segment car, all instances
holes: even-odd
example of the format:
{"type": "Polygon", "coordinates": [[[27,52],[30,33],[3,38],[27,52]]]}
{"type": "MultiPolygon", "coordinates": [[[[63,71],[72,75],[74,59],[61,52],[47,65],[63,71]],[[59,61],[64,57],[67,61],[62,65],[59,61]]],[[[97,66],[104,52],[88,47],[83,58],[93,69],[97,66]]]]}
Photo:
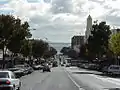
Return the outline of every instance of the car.
{"type": "Polygon", "coordinates": [[[22,64],[24,65],[17,65],[14,67],[22,69],[19,71],[23,71],[25,75],[28,74],[32,73],[34,71],[32,67],[27,64],[22,64]]]}
{"type": "Polygon", "coordinates": [[[0,90],[20,90],[21,83],[19,79],[17,79],[12,71],[2,70],[0,70],[0,90]]]}
{"type": "Polygon", "coordinates": [[[21,73],[22,71],[23,75],[27,75],[28,74],[28,70],[26,69],[24,65],[15,65],[15,68],[19,68],[19,70],[15,72],[18,73],[16,72],[20,73],[19,72],[21,73]]]}
{"type": "Polygon", "coordinates": [[[20,77],[24,75],[24,70],[22,69],[17,68],[13,67],[14,68],[8,68],[8,70],[13,72],[16,76],[17,77],[19,78],[20,77]]]}
{"type": "Polygon", "coordinates": [[[64,66],[64,64],[61,64],[61,66],[64,66]]]}
{"type": "Polygon", "coordinates": [[[52,65],[52,67],[58,67],[58,65],[57,61],[54,61],[52,65]]]}
{"type": "Polygon", "coordinates": [[[43,70],[44,73],[46,71],[51,72],[49,65],[44,65],[43,70]]]}
{"type": "Polygon", "coordinates": [[[68,64],[66,64],[66,67],[70,67],[70,65],[68,64]]]}
{"type": "Polygon", "coordinates": [[[41,65],[33,65],[33,69],[35,70],[39,70],[43,69],[43,66],[41,65]]]}
{"type": "Polygon", "coordinates": [[[111,65],[109,66],[105,66],[102,71],[103,71],[103,73],[114,75],[120,75],[120,66],[118,65],[111,65]]]}
{"type": "Polygon", "coordinates": [[[13,72],[15,73],[13,74],[17,75],[15,76],[19,78],[27,74],[26,73],[24,70],[25,69],[19,69],[13,72]]]}
{"type": "Polygon", "coordinates": [[[32,67],[27,64],[24,65],[24,66],[27,71],[27,74],[29,74],[33,72],[34,71],[32,67]]]}

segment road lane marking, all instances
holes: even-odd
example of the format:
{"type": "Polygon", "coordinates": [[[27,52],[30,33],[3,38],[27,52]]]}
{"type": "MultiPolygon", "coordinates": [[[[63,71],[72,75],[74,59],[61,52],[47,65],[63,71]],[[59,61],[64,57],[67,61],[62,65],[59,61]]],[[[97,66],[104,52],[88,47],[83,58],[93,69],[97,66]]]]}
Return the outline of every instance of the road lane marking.
{"type": "Polygon", "coordinates": [[[68,71],[64,69],[64,70],[72,82],[77,86],[79,90],[86,90],[82,88],[75,80],[71,77],[69,72],[68,71]]]}

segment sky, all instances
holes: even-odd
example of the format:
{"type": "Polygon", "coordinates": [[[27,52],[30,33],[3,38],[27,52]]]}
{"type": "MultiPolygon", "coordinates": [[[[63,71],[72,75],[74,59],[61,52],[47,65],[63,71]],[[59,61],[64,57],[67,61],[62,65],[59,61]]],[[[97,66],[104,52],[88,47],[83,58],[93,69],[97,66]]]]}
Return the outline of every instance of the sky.
{"type": "Polygon", "coordinates": [[[119,24],[120,18],[120,9],[119,4],[120,6],[120,0],[0,0],[0,14],[10,14],[20,18],[23,21],[28,21],[30,25],[32,36],[34,38],[44,39],[50,42],[70,42],[72,36],[77,35],[84,35],[86,28],[86,19],[89,14],[90,14],[93,19],[93,21],[95,20],[102,21],[106,21],[107,23],[108,24],[115,27],[120,27],[120,22],[119,24]],[[32,30],[32,29],[36,29],[37,30],[32,30]]]}

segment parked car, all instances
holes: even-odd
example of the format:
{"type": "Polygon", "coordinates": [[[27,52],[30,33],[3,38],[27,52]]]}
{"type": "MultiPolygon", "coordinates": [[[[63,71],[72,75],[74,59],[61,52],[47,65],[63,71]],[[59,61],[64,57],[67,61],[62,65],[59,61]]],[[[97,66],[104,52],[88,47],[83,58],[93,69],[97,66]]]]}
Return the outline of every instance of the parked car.
{"type": "Polygon", "coordinates": [[[92,63],[90,63],[89,65],[88,63],[88,68],[92,70],[97,70],[97,65],[92,63]]]}
{"type": "Polygon", "coordinates": [[[19,68],[12,67],[14,68],[8,68],[8,70],[13,72],[19,70],[19,68]]]}
{"type": "Polygon", "coordinates": [[[120,66],[118,65],[111,65],[109,66],[105,66],[102,71],[103,71],[103,73],[114,75],[119,75],[120,73],[120,66]]]}
{"type": "Polygon", "coordinates": [[[61,66],[64,66],[64,64],[61,64],[61,66]]]}
{"type": "Polygon", "coordinates": [[[51,72],[49,65],[44,65],[43,70],[44,73],[46,71],[51,72]]]}
{"type": "Polygon", "coordinates": [[[32,67],[27,64],[24,65],[24,66],[27,71],[27,74],[29,74],[33,72],[34,71],[32,67]]]}
{"type": "Polygon", "coordinates": [[[20,77],[24,75],[24,70],[18,68],[12,67],[14,68],[8,68],[8,70],[13,72],[16,76],[17,77],[19,78],[20,77]]]}
{"type": "Polygon", "coordinates": [[[28,74],[28,70],[26,69],[24,65],[15,65],[15,68],[19,68],[20,69],[16,72],[21,73],[21,71],[24,75],[28,74]]]}
{"type": "Polygon", "coordinates": [[[70,67],[70,64],[66,64],[66,67],[70,67]]]}
{"type": "Polygon", "coordinates": [[[33,69],[36,70],[40,70],[44,67],[41,65],[33,65],[33,69]]]}
{"type": "Polygon", "coordinates": [[[20,69],[13,72],[15,73],[13,74],[17,75],[15,76],[19,78],[27,74],[26,73],[24,70],[25,69],[20,69]]]}
{"type": "Polygon", "coordinates": [[[0,71],[0,90],[20,90],[21,83],[19,79],[17,79],[12,71],[6,71],[2,70],[4,71],[0,71]]]}

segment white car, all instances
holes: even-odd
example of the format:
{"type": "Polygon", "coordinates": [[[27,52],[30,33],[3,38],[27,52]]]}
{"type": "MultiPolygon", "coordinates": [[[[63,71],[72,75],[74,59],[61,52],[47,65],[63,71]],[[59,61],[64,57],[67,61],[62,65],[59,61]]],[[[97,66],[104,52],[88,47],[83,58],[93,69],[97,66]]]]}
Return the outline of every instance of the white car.
{"type": "Polygon", "coordinates": [[[0,70],[0,90],[20,90],[21,83],[19,79],[16,79],[16,78],[13,72],[11,71],[4,70],[0,70]]]}
{"type": "Polygon", "coordinates": [[[111,66],[107,66],[103,68],[103,72],[105,73],[112,74],[120,75],[120,66],[118,65],[109,65],[111,66]]]}

